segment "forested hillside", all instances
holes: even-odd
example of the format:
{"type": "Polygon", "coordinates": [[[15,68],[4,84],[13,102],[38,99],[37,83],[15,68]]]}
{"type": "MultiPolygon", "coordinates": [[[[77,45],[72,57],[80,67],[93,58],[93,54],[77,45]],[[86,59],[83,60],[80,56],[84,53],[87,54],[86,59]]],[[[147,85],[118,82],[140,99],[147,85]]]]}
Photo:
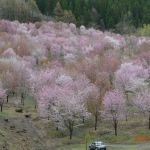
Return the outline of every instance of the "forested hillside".
{"type": "Polygon", "coordinates": [[[131,33],[136,32],[136,28],[143,27],[144,24],[150,24],[150,0],[10,0],[0,0],[0,18],[3,19],[13,20],[17,20],[21,22],[32,22],[44,20],[51,20],[60,21],[68,23],[75,23],[77,26],[84,25],[87,27],[93,27],[102,31],[106,30],[110,30],[116,32],[123,33],[121,34],[127,33],[131,33]]]}
{"type": "Polygon", "coordinates": [[[150,0],[0,0],[0,150],[101,150],[150,150],[150,46],[150,0]]]}
{"type": "Polygon", "coordinates": [[[76,23],[79,25],[83,24],[87,26],[94,26],[100,28],[107,28],[105,29],[115,28],[116,26],[117,25],[125,23],[129,25],[129,24],[135,26],[133,27],[138,27],[144,25],[142,24],[146,24],[150,23],[150,1],[148,0],[36,0],[37,4],[39,7],[42,13],[55,17],[56,17],[55,9],[59,7],[57,2],[59,2],[61,6],[63,11],[66,10],[71,13],[72,11],[72,17],[74,17],[75,15],[76,23]]]}

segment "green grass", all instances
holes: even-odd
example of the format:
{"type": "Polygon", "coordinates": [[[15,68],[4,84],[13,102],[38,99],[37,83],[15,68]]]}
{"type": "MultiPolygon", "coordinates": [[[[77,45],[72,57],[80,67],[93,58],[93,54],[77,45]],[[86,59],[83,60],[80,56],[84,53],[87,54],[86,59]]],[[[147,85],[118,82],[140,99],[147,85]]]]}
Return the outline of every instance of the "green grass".
{"type": "Polygon", "coordinates": [[[75,131],[73,139],[70,143],[70,146],[66,146],[69,142],[67,144],[66,135],[63,139],[61,136],[61,148],[58,148],[58,150],[85,150],[85,144],[80,144],[79,146],[79,143],[85,143],[85,133],[90,132],[91,137],[91,141],[96,140],[100,140],[110,144],[115,144],[132,145],[130,146],[124,147],[108,147],[108,149],[106,150],[149,150],[150,148],[143,143],[145,142],[141,142],[142,145],[140,146],[132,146],[133,143],[134,144],[139,144],[136,140],[135,142],[135,137],[140,135],[149,136],[150,138],[150,131],[148,130],[147,123],[147,118],[143,116],[139,116],[141,117],[130,117],[128,122],[124,121],[123,121],[119,123],[118,130],[118,134],[117,138],[114,134],[114,130],[110,122],[103,122],[99,123],[99,127],[98,127],[97,131],[94,131],[93,127],[88,127],[88,125],[85,125],[85,127],[81,127],[80,129],[76,130],[75,131]],[[106,134],[103,133],[108,133],[106,134]]]}
{"type": "MultiPolygon", "coordinates": [[[[129,146],[125,147],[123,146],[121,147],[122,146],[118,147],[107,147],[107,150],[149,150],[149,146],[146,146],[143,145],[139,146],[129,146]]],[[[57,149],[60,150],[86,150],[86,149],[85,145],[74,145],[70,146],[64,146],[63,148],[57,149]]]]}
{"type": "MultiPolygon", "coordinates": [[[[60,150],[86,150],[86,149],[85,145],[77,145],[79,146],[75,145],[71,145],[73,146],[67,146],[69,147],[65,146],[63,148],[57,149],[60,150]]],[[[123,147],[108,147],[107,150],[140,150],[137,148],[132,146],[130,147],[125,148],[123,147]]],[[[88,148],[88,150],[89,150],[89,149],[88,148]]],[[[141,148],[141,150],[142,150],[142,149],[141,148]]]]}

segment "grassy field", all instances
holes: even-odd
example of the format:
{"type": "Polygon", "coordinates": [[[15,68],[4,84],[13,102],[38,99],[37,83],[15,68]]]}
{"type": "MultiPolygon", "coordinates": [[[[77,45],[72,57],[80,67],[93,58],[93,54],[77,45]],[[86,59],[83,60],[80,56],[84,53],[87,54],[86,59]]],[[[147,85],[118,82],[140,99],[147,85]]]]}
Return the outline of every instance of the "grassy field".
{"type": "MultiPolygon", "coordinates": [[[[137,145],[139,146],[128,146],[126,147],[122,146],[118,146],[108,147],[107,150],[149,150],[150,148],[149,146],[141,145],[142,146],[137,145]]],[[[83,145],[79,145],[77,146],[77,145],[73,147],[75,148],[67,147],[58,149],[61,150],[66,150],[64,149],[69,150],[86,150],[86,147],[83,145]]]]}
{"type": "Polygon", "coordinates": [[[146,116],[139,116],[136,114],[129,117],[127,122],[125,121],[120,121],[118,129],[118,137],[114,136],[114,131],[111,122],[103,121],[99,122],[97,131],[94,131],[93,124],[93,120],[87,120],[84,126],[82,126],[79,128],[75,128],[73,138],[70,142],[67,131],[63,132],[57,131],[49,121],[45,119],[40,119],[35,108],[35,104],[31,98],[27,98],[25,102],[25,106],[23,106],[23,113],[18,113],[14,111],[18,106],[15,105],[16,98],[15,97],[10,100],[8,104],[4,103],[4,109],[2,113],[0,113],[0,150],[52,150],[50,149],[59,150],[86,150],[85,141],[88,134],[88,146],[92,140],[100,140],[111,145],[107,150],[150,150],[150,145],[148,145],[149,141],[145,144],[141,141],[141,145],[136,145],[140,143],[135,140],[135,136],[145,136],[150,137],[150,132],[148,129],[148,121],[146,116]],[[31,114],[31,118],[25,118],[25,114],[31,114]],[[5,120],[8,119],[8,122],[5,120]],[[121,144],[122,146],[117,145],[121,144]]]}

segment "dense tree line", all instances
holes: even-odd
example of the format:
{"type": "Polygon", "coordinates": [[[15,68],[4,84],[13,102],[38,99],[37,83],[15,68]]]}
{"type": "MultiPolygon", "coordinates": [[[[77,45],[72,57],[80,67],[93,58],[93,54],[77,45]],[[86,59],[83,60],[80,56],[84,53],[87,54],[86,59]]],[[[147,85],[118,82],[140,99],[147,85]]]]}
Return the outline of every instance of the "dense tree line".
{"type": "Polygon", "coordinates": [[[41,14],[41,13],[36,4],[34,0],[10,0],[12,1],[8,0],[0,0],[0,19],[17,20],[21,22],[24,22],[37,21],[41,20],[42,15],[41,14]]]}
{"type": "Polygon", "coordinates": [[[107,29],[116,29],[116,31],[124,33],[128,33],[133,31],[137,28],[143,26],[143,24],[150,24],[150,1],[148,0],[10,0],[12,1],[6,0],[0,0],[0,19],[18,20],[22,22],[37,21],[41,20],[48,19],[41,15],[40,11],[47,16],[52,16],[56,21],[71,22],[75,23],[79,26],[84,25],[88,27],[93,27],[104,30],[107,29]]]}
{"type": "MultiPolygon", "coordinates": [[[[124,22],[128,27],[128,25],[132,25],[137,28],[137,27],[150,23],[150,1],[148,0],[34,0],[36,1],[39,8],[43,14],[53,16],[55,17],[56,13],[55,14],[55,9],[58,8],[58,2],[59,2],[62,9],[63,10],[68,10],[76,20],[76,23],[79,25],[83,24],[87,26],[94,26],[98,28],[104,28],[108,29],[117,27],[124,26],[124,22]]],[[[69,21],[67,19],[66,21],[70,22],[70,18],[69,21]]]]}

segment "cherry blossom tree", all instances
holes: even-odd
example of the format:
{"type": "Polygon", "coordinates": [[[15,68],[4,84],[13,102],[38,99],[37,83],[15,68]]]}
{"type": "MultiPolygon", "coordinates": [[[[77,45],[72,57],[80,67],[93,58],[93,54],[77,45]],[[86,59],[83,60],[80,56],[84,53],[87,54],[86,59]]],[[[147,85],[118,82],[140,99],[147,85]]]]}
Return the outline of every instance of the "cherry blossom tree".
{"type": "Polygon", "coordinates": [[[38,107],[38,111],[41,117],[48,118],[49,121],[50,117],[51,112],[52,113],[50,109],[52,109],[49,107],[55,106],[55,104],[58,100],[58,95],[60,91],[60,90],[57,86],[53,86],[53,87],[45,85],[46,86],[41,87],[36,95],[38,107]]]}
{"type": "Polygon", "coordinates": [[[117,131],[118,129],[118,124],[119,120],[120,120],[124,117],[126,110],[126,100],[124,95],[121,91],[117,90],[115,90],[107,92],[105,96],[104,97],[103,105],[104,107],[104,114],[106,118],[107,119],[111,119],[113,123],[113,125],[115,132],[116,137],[118,133],[117,131]]]}
{"type": "MultiPolygon", "coordinates": [[[[70,90],[74,91],[74,93],[80,97],[80,104],[85,106],[87,109],[87,104],[90,96],[91,98],[92,96],[91,103],[92,101],[92,100],[96,99],[97,97],[95,99],[94,95],[94,93],[98,94],[94,91],[96,91],[96,86],[93,85],[95,84],[90,83],[90,80],[84,75],[80,74],[76,74],[72,76],[63,75],[59,76],[57,80],[56,81],[57,85],[59,80],[60,83],[60,78],[62,84],[58,84],[67,90],[68,88],[68,92],[70,90]]],[[[87,116],[84,114],[87,114],[83,112],[82,119],[83,117],[83,123],[85,123],[85,120],[87,116]]],[[[95,95],[96,97],[98,95],[95,95]]]]}
{"type": "Polygon", "coordinates": [[[86,96],[85,94],[87,101],[87,106],[88,110],[94,118],[94,129],[97,130],[98,122],[101,112],[101,104],[100,97],[99,88],[98,88],[94,85],[92,85],[86,88],[86,96]]]}
{"type": "Polygon", "coordinates": [[[18,61],[13,64],[12,65],[12,72],[16,75],[17,79],[17,91],[16,91],[20,96],[21,100],[21,104],[25,105],[24,104],[24,102],[25,96],[27,95],[29,88],[28,89],[28,85],[29,87],[28,82],[30,78],[30,72],[31,72],[27,65],[25,61],[18,61]]]}
{"type": "Polygon", "coordinates": [[[113,86],[114,74],[115,72],[118,68],[120,64],[120,61],[117,53],[119,53],[118,51],[112,52],[108,51],[110,52],[105,53],[105,56],[104,54],[103,58],[100,59],[102,60],[101,67],[101,71],[107,73],[109,77],[109,80],[111,88],[113,88],[114,84],[113,86]]]}
{"type": "Polygon", "coordinates": [[[2,55],[4,57],[8,58],[12,57],[16,57],[17,56],[13,49],[11,48],[9,48],[3,52],[2,55]]]}
{"type": "MultiPolygon", "coordinates": [[[[38,108],[40,115],[44,116],[46,115],[41,115],[46,113],[42,113],[42,112],[44,108],[46,112],[47,108],[46,106],[46,110],[44,107],[45,105],[43,103],[45,103],[47,105],[46,102],[51,101],[51,98],[50,93],[51,93],[52,96],[53,93],[57,94],[53,91],[54,92],[50,92],[48,93],[46,89],[50,89],[51,86],[53,90],[54,88],[55,90],[54,85],[55,87],[55,81],[59,74],[58,69],[61,73],[61,68],[59,68],[51,69],[51,70],[47,68],[48,69],[32,70],[30,73],[30,77],[29,82],[30,94],[35,100],[36,98],[36,102],[38,106],[38,108]],[[41,103],[43,104],[41,105],[40,105],[41,103]],[[48,87],[50,88],[45,88],[48,87]],[[45,102],[44,100],[45,98],[45,102]],[[43,90],[44,89],[46,90],[43,90]]],[[[36,104],[35,107],[37,107],[36,104]]],[[[47,115],[46,117],[48,117],[47,115]]]]}
{"type": "MultiPolygon", "coordinates": [[[[144,68],[141,64],[136,64],[129,62],[131,63],[123,63],[120,68],[120,69],[115,72],[115,87],[119,89],[125,94],[126,98],[127,106],[129,106],[133,103],[130,101],[129,100],[129,93],[132,93],[130,94],[137,92],[135,91],[139,91],[142,88],[146,87],[147,85],[145,81],[148,79],[149,75],[148,69],[144,68]]],[[[126,119],[127,121],[127,117],[126,115],[126,119]]]]}
{"type": "Polygon", "coordinates": [[[0,77],[2,81],[3,86],[6,90],[7,88],[7,101],[8,103],[9,96],[12,95],[16,94],[20,95],[21,99],[21,103],[24,104],[24,100],[25,96],[27,93],[29,85],[28,86],[28,81],[30,78],[30,73],[32,69],[32,65],[31,65],[27,62],[23,60],[18,57],[19,58],[13,57],[9,57],[11,58],[2,58],[0,62],[1,63],[8,67],[6,68],[4,68],[1,73],[0,77]]]}
{"type": "Polygon", "coordinates": [[[32,72],[30,74],[30,87],[33,95],[36,95],[33,93],[38,93],[39,90],[43,87],[47,85],[54,85],[55,81],[58,76],[59,73],[58,70],[61,72],[61,68],[56,68],[50,69],[46,68],[48,69],[32,70],[32,72]]]}
{"type": "Polygon", "coordinates": [[[141,112],[147,115],[148,115],[148,119],[149,121],[148,126],[150,131],[150,94],[148,89],[145,89],[141,91],[137,93],[137,94],[134,99],[134,103],[135,105],[140,111],[141,112]]]}
{"type": "Polygon", "coordinates": [[[13,22],[12,22],[5,20],[1,20],[0,23],[0,31],[3,32],[7,32],[13,34],[15,34],[17,30],[17,27],[15,23],[13,22]]]}
{"type": "Polygon", "coordinates": [[[5,72],[4,71],[1,75],[1,78],[3,85],[4,88],[7,89],[6,94],[7,104],[9,100],[9,98],[12,94],[16,92],[17,88],[17,83],[15,81],[17,80],[16,76],[11,72],[9,71],[5,72]]]}
{"type": "Polygon", "coordinates": [[[51,107],[51,116],[54,122],[57,123],[58,128],[63,129],[64,127],[68,129],[69,133],[69,136],[71,140],[72,138],[73,132],[75,124],[76,125],[78,125],[82,119],[82,115],[87,116],[88,114],[87,110],[84,104],[81,103],[81,97],[75,93],[73,92],[75,91],[68,91],[68,89],[65,93],[64,91],[62,96],[62,93],[60,96],[62,97],[58,97],[58,101],[53,105],[51,107]]]}
{"type": "Polygon", "coordinates": [[[91,89],[88,89],[89,84],[90,85],[89,81],[84,75],[72,76],[64,72],[58,73],[56,71],[52,70],[47,70],[39,73],[37,77],[33,78],[35,80],[34,82],[31,78],[33,84],[35,85],[32,84],[36,99],[37,99],[38,106],[38,110],[41,115],[42,116],[52,120],[56,127],[56,128],[61,129],[68,129],[70,137],[71,140],[72,138],[73,130],[75,125],[77,125],[84,119],[82,118],[88,117],[88,114],[86,104],[87,95],[90,91],[92,93],[91,89]]]}
{"type": "Polygon", "coordinates": [[[11,64],[12,65],[15,60],[16,62],[16,58],[12,57],[8,59],[4,58],[0,59],[1,72],[0,76],[2,84],[5,89],[7,89],[6,93],[7,97],[7,103],[8,101],[8,100],[11,94],[16,92],[17,86],[17,78],[13,71],[11,70],[12,68],[11,64]]]}
{"type": "Polygon", "coordinates": [[[137,90],[137,89],[141,87],[140,86],[144,84],[144,82],[149,76],[148,69],[144,68],[143,66],[139,64],[129,63],[123,63],[120,68],[120,69],[116,71],[115,76],[115,81],[116,87],[124,91],[125,92],[129,92],[127,91],[133,92],[137,90]]]}
{"type": "MultiPolygon", "coordinates": [[[[112,67],[108,67],[108,63],[106,63],[106,60],[103,55],[99,57],[95,56],[96,57],[88,58],[83,60],[79,67],[79,71],[81,71],[87,76],[91,83],[95,85],[94,91],[92,95],[92,92],[88,99],[88,104],[90,111],[92,114],[94,118],[95,122],[94,124],[95,130],[97,129],[98,121],[98,120],[102,118],[100,118],[100,113],[102,109],[102,104],[103,98],[105,94],[109,89],[110,91],[111,86],[110,79],[110,74],[112,75],[114,70],[116,70],[112,68],[113,69],[109,69],[112,67]]],[[[112,66],[117,66],[115,65],[111,64],[113,65],[112,66]]],[[[115,68],[117,67],[113,67],[115,68]]]]}
{"type": "Polygon", "coordinates": [[[0,86],[0,105],[1,111],[2,113],[4,101],[6,97],[6,90],[3,89],[1,85],[0,86]]]}

